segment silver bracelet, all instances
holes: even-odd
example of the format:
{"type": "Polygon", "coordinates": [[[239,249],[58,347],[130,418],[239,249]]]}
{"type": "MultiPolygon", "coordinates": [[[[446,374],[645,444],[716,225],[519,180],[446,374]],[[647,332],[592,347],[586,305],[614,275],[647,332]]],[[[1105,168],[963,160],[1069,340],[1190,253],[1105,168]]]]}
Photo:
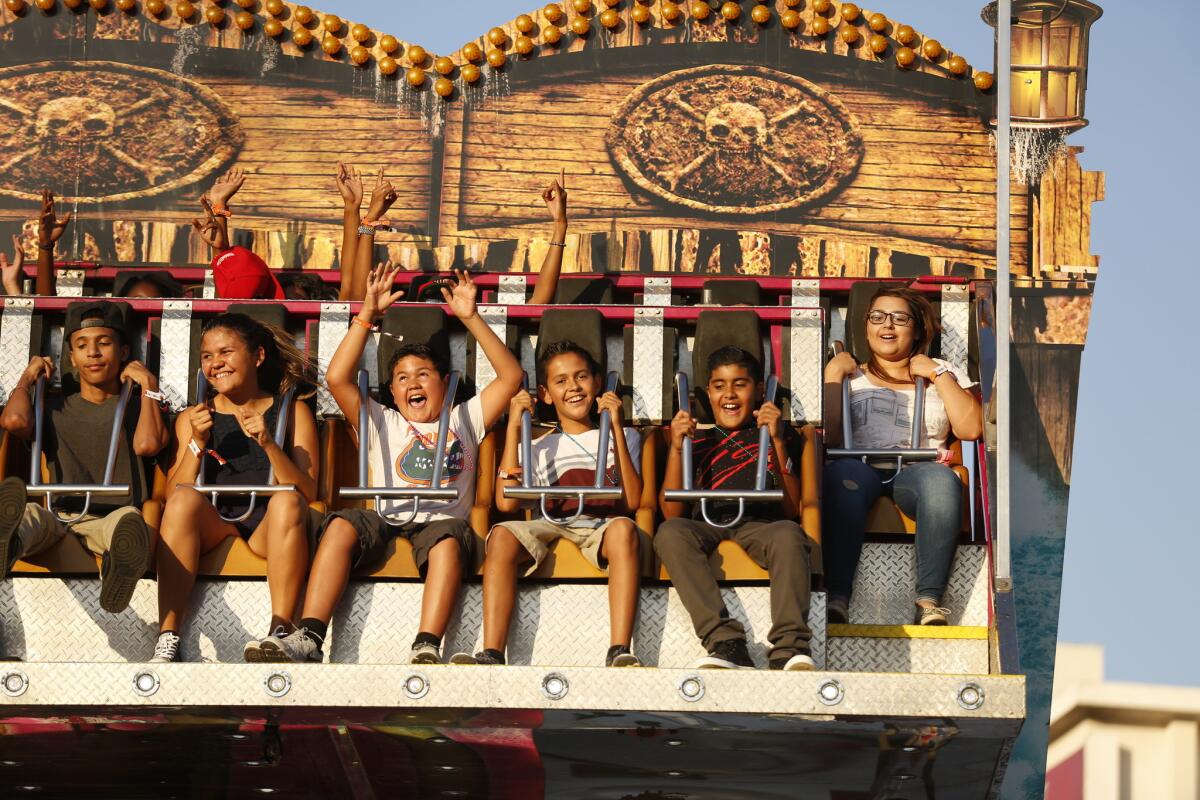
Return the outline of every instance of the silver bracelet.
{"type": "Polygon", "coordinates": [[[565,249],[566,245],[565,242],[549,242],[548,245],[552,247],[559,247],[565,249]]]}
{"type": "Polygon", "coordinates": [[[359,235],[375,235],[376,229],[370,226],[364,225],[360,225],[358,228],[359,235]]]}

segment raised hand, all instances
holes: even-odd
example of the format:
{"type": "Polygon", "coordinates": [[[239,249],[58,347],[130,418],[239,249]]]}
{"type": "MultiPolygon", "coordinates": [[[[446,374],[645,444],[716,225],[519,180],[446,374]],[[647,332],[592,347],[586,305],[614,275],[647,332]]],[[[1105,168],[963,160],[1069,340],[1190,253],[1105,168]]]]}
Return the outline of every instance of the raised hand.
{"type": "Polygon", "coordinates": [[[56,216],[54,205],[54,194],[46,187],[42,193],[42,205],[39,217],[39,246],[49,250],[62,236],[72,217],[72,212],[67,212],[61,219],[56,216]]]}
{"type": "Polygon", "coordinates": [[[356,209],[360,208],[363,197],[363,187],[360,173],[356,168],[343,162],[338,162],[338,170],[335,178],[335,182],[346,206],[356,209]]]}
{"type": "Polygon", "coordinates": [[[215,209],[220,210],[227,210],[228,201],[241,189],[245,181],[245,170],[240,167],[233,167],[223,176],[216,181],[210,190],[209,195],[215,209]]]}
{"type": "Polygon", "coordinates": [[[22,294],[21,281],[25,255],[19,236],[14,235],[12,239],[14,247],[14,256],[11,263],[5,254],[0,253],[0,283],[3,287],[5,294],[9,296],[16,296],[22,294]]]}
{"type": "Polygon", "coordinates": [[[366,290],[359,316],[372,323],[386,310],[406,294],[403,290],[393,291],[396,275],[403,270],[399,265],[395,265],[389,261],[378,265],[368,274],[366,290]]]}
{"type": "Polygon", "coordinates": [[[670,429],[670,435],[671,447],[677,451],[681,451],[684,437],[694,436],[697,426],[697,422],[691,415],[686,412],[681,410],[674,417],[671,422],[670,429]]]}
{"type": "Polygon", "coordinates": [[[247,437],[255,441],[260,447],[265,449],[272,441],[271,433],[268,429],[264,415],[252,410],[248,410],[238,407],[237,412],[239,425],[247,437]]]}
{"type": "Polygon", "coordinates": [[[32,357],[23,374],[21,380],[28,386],[33,386],[40,377],[45,377],[48,381],[53,374],[55,368],[53,362],[50,358],[43,356],[32,357]]]}
{"type": "Polygon", "coordinates": [[[565,222],[567,218],[567,192],[565,186],[565,170],[561,170],[559,180],[553,180],[543,192],[542,197],[553,221],[558,222],[565,222]]]}
{"type": "Polygon", "coordinates": [[[391,182],[384,177],[384,169],[382,166],[378,171],[376,183],[373,189],[367,217],[371,221],[379,221],[397,200],[398,196],[391,182]]]}
{"type": "Polygon", "coordinates": [[[597,399],[597,410],[600,412],[608,411],[610,414],[611,423],[614,429],[619,429],[622,425],[623,421],[622,417],[623,409],[622,401],[616,392],[606,392],[597,399]]]}
{"type": "Polygon", "coordinates": [[[205,218],[194,218],[192,222],[193,227],[203,241],[216,251],[227,249],[227,242],[216,215],[214,208],[207,195],[200,196],[200,202],[206,214],[205,218]]]}
{"type": "Polygon", "coordinates": [[[450,288],[444,287],[440,290],[443,298],[457,318],[461,320],[466,320],[475,316],[477,312],[476,305],[477,288],[467,271],[457,270],[455,273],[457,280],[450,288]]]}
{"type": "Polygon", "coordinates": [[[781,438],[782,427],[780,421],[782,417],[782,413],[780,408],[772,402],[768,401],[764,401],[754,413],[754,417],[759,427],[766,426],[772,439],[777,439],[781,438]]]}

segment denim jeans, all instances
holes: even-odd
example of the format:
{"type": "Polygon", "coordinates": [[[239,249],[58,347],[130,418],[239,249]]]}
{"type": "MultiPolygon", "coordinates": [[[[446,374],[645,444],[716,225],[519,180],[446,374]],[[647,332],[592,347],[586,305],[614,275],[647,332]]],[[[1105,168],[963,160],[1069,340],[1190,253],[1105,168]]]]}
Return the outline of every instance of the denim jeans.
{"type": "Polygon", "coordinates": [[[941,464],[926,462],[906,465],[891,484],[882,483],[894,470],[872,468],[859,459],[845,458],[829,462],[824,469],[822,518],[825,576],[828,596],[849,600],[864,540],[867,515],[874,504],[883,494],[889,494],[906,515],[916,520],[917,599],[928,598],[940,603],[949,577],[961,524],[962,482],[951,469],[941,464]]]}

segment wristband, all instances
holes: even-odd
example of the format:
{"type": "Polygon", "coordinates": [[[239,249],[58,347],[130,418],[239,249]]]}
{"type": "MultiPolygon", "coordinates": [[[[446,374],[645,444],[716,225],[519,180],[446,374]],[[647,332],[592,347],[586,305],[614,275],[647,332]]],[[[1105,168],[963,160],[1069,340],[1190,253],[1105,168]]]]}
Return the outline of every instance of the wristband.
{"type": "Polygon", "coordinates": [[[39,243],[38,246],[39,249],[49,251],[53,251],[55,248],[54,244],[43,244],[39,243]]]}
{"type": "Polygon", "coordinates": [[[503,480],[520,480],[520,473],[511,473],[503,469],[500,469],[497,474],[498,477],[503,480]]]}
{"type": "Polygon", "coordinates": [[[231,218],[234,214],[226,207],[213,205],[211,209],[214,216],[226,218],[231,218]]]}
{"type": "Polygon", "coordinates": [[[374,228],[364,225],[360,225],[358,228],[358,235],[369,235],[373,236],[376,232],[374,228]]]}
{"type": "Polygon", "coordinates": [[[190,439],[188,443],[188,449],[197,459],[201,458],[204,451],[200,447],[195,441],[194,439],[190,439]]]}
{"type": "Polygon", "coordinates": [[[220,466],[225,466],[228,462],[221,455],[211,448],[207,449],[202,448],[196,443],[194,439],[189,439],[188,448],[200,461],[205,453],[214,458],[220,466]]]}
{"type": "Polygon", "coordinates": [[[363,328],[368,331],[373,332],[378,330],[378,326],[369,323],[356,316],[351,319],[351,324],[363,328]]]}
{"type": "Polygon", "coordinates": [[[566,245],[564,242],[549,242],[547,246],[554,247],[559,247],[565,249],[566,245]]]}
{"type": "Polygon", "coordinates": [[[377,220],[371,220],[364,217],[361,221],[359,229],[360,233],[372,233],[376,230],[392,231],[393,229],[386,218],[381,218],[377,220]],[[372,229],[368,231],[364,231],[364,229],[372,229]]]}
{"type": "Polygon", "coordinates": [[[167,402],[167,397],[165,393],[158,391],[144,390],[142,391],[143,397],[162,403],[167,402]]]}

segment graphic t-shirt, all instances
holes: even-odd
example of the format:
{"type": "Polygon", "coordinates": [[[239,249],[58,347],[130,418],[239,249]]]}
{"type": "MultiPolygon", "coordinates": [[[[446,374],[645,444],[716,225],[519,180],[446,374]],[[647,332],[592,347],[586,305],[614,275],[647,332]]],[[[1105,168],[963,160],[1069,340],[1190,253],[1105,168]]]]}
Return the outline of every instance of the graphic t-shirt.
{"type": "MultiPolygon", "coordinates": [[[[551,433],[533,442],[532,453],[534,464],[532,480],[535,486],[593,486],[595,477],[596,455],[599,444],[599,429],[594,429],[578,434],[551,433]]],[[[631,511],[623,498],[613,500],[601,499],[588,499],[584,505],[584,515],[597,520],[629,515],[631,511]]],[[[561,519],[573,515],[579,505],[576,498],[565,499],[547,499],[546,506],[551,515],[561,519]]],[[[615,443],[610,436],[605,486],[620,486],[618,463],[615,443]]],[[[626,444],[635,470],[640,470],[640,436],[636,430],[625,427],[624,432],[626,444]]],[[[584,522],[582,517],[573,524],[578,525],[584,522]]]]}
{"type": "MultiPolygon", "coordinates": [[[[859,369],[850,380],[850,397],[854,448],[866,449],[907,448],[911,445],[912,415],[915,399],[915,388],[889,387],[878,386],[859,369]]],[[[943,402],[933,384],[927,384],[924,405],[924,429],[919,447],[944,449],[950,434],[950,424],[943,402]]],[[[963,389],[971,389],[976,385],[968,379],[966,371],[939,359],[933,360],[940,365],[949,366],[963,389]]]]}
{"type": "MultiPolygon", "coordinates": [[[[52,483],[85,484],[99,485],[103,482],[109,442],[119,397],[114,395],[99,405],[84,399],[79,393],[47,398],[47,419],[44,425],[44,448],[52,483]]],[[[119,438],[113,482],[119,485],[130,484],[131,495],[93,497],[89,513],[100,515],[124,506],[140,506],[149,496],[149,477],[152,466],[132,452],[132,442],[141,412],[141,400],[136,387],[126,409],[122,434],[119,438]]],[[[84,501],[83,496],[64,496],[55,499],[55,508],[66,511],[81,511],[84,501]]]]}
{"type": "MultiPolygon", "coordinates": [[[[759,428],[752,425],[729,432],[716,426],[698,430],[694,437],[693,450],[694,488],[699,489],[740,489],[751,490],[755,488],[758,460],[759,428]]],[[[752,503],[747,501],[743,520],[777,520],[783,518],[781,502],[752,503]]],[[[736,516],[738,505],[737,500],[710,500],[707,504],[709,518],[719,522],[726,522],[736,516]]],[[[789,463],[782,466],[793,474],[798,471],[801,460],[802,441],[788,428],[786,434],[789,463]]],[[[778,489],[782,487],[780,472],[773,446],[768,446],[767,489],[778,489]]],[[[701,519],[700,502],[692,503],[692,518],[701,519]]]]}
{"type": "MultiPolygon", "coordinates": [[[[367,434],[369,486],[428,488],[432,483],[438,422],[418,423],[409,421],[397,411],[386,407],[371,399],[368,403],[368,430],[367,434]]],[[[455,406],[451,411],[447,442],[443,457],[443,485],[458,490],[454,501],[421,500],[421,510],[412,521],[418,523],[447,518],[466,519],[473,504],[478,446],[486,434],[481,400],[478,395],[467,402],[455,406]]],[[[412,499],[385,499],[380,506],[386,513],[404,519],[412,509],[412,499]]]]}

